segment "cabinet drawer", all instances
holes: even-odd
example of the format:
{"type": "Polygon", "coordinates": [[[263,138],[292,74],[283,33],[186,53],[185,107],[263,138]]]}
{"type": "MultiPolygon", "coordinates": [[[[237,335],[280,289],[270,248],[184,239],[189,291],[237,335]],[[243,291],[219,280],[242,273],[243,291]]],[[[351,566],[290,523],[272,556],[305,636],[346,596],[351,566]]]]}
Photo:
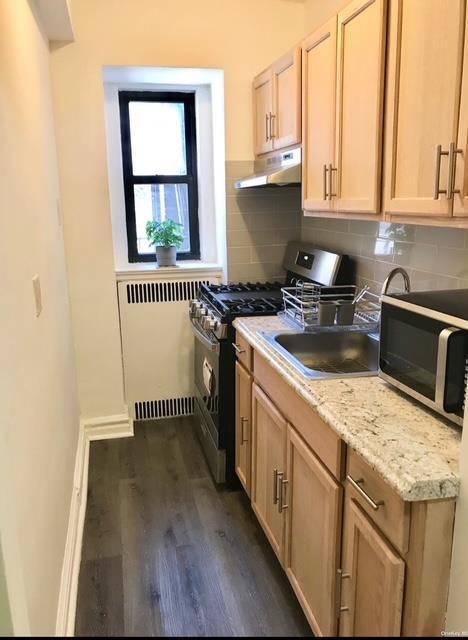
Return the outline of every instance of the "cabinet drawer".
{"type": "Polygon", "coordinates": [[[252,348],[245,338],[238,332],[236,332],[236,340],[233,346],[235,350],[238,361],[242,363],[249,373],[252,369],[252,348]]]}
{"type": "Polygon", "coordinates": [[[270,397],[282,413],[302,437],[315,454],[319,458],[338,480],[342,480],[344,468],[345,444],[333,430],[318,415],[285,381],[258,353],[254,351],[254,376],[258,383],[270,397]]]}
{"type": "Polygon", "coordinates": [[[409,528],[410,520],[410,504],[402,500],[394,490],[352,449],[348,448],[347,460],[346,491],[360,506],[399,551],[404,554],[408,549],[409,528]]]}

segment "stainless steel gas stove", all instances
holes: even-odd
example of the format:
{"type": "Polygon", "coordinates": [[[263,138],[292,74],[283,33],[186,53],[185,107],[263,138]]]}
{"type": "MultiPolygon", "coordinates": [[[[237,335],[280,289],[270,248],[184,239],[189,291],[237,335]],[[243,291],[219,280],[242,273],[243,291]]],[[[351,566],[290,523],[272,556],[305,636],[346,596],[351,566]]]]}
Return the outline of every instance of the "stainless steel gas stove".
{"type": "Polygon", "coordinates": [[[350,262],[347,257],[321,250],[302,243],[295,242],[288,244],[283,265],[286,272],[285,282],[247,283],[235,283],[216,285],[201,285],[197,298],[190,303],[189,313],[195,338],[195,412],[197,431],[215,480],[220,483],[236,484],[235,469],[235,353],[234,348],[235,332],[232,323],[235,318],[248,316],[275,315],[283,308],[282,287],[298,280],[310,281],[327,286],[352,283],[353,275],[350,262]]]}

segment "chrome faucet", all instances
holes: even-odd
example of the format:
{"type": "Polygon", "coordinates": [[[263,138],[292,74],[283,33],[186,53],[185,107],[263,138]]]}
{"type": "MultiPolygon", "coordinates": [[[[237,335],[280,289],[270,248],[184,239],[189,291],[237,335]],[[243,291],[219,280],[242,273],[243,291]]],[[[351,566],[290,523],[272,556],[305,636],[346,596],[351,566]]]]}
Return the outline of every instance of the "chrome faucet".
{"type": "Polygon", "coordinates": [[[400,267],[397,267],[390,272],[383,284],[382,288],[381,295],[386,295],[390,285],[395,276],[399,274],[403,277],[405,288],[405,292],[409,293],[411,289],[410,279],[409,275],[406,270],[400,267]]]}

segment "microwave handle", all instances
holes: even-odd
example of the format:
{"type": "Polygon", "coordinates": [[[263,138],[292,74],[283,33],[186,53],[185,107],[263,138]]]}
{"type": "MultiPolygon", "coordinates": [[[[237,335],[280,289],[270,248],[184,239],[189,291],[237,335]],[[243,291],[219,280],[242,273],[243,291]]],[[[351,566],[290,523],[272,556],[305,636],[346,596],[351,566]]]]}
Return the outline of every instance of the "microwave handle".
{"type": "Polygon", "coordinates": [[[443,329],[439,335],[438,346],[435,397],[435,403],[438,409],[445,411],[444,406],[447,372],[448,350],[448,344],[452,335],[461,331],[461,329],[454,327],[448,327],[443,329]]]}

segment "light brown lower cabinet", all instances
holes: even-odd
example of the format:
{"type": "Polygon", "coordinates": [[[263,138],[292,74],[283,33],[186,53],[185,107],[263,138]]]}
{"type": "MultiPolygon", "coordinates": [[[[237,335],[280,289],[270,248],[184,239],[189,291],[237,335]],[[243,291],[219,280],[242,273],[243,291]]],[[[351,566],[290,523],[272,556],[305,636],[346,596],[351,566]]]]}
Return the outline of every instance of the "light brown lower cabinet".
{"type": "Polygon", "coordinates": [[[405,562],[390,545],[378,529],[354,500],[348,496],[345,503],[343,556],[341,577],[342,589],[340,620],[340,636],[360,637],[365,636],[400,636],[402,615],[405,562]]]}
{"type": "Polygon", "coordinates": [[[332,636],[440,636],[444,626],[450,567],[455,503],[454,499],[413,502],[405,502],[390,485],[352,449],[340,446],[327,436],[327,425],[286,386],[282,386],[270,366],[254,353],[252,374],[239,362],[236,368],[237,392],[237,449],[236,470],[244,486],[248,487],[249,467],[251,463],[250,495],[252,507],[287,575],[315,635],[332,636]],[[240,417],[251,418],[251,429],[242,431],[240,417]],[[251,415],[248,409],[251,387],[251,415]]]}
{"type": "Polygon", "coordinates": [[[287,463],[286,482],[287,494],[285,550],[285,570],[313,630],[316,635],[333,636],[337,633],[336,581],[338,576],[341,529],[342,488],[339,484],[292,427],[288,424],[287,435],[287,463]]]}
{"type": "Polygon", "coordinates": [[[252,388],[252,468],[251,501],[252,507],[274,550],[281,562],[283,561],[284,543],[284,516],[280,509],[280,491],[282,491],[285,468],[285,443],[287,423],[274,405],[255,382],[252,388]]]}
{"type": "Polygon", "coordinates": [[[237,361],[235,374],[236,384],[236,453],[235,464],[236,472],[248,496],[250,496],[251,490],[251,453],[252,449],[251,444],[252,435],[251,422],[251,407],[252,377],[248,371],[237,361]]]}

